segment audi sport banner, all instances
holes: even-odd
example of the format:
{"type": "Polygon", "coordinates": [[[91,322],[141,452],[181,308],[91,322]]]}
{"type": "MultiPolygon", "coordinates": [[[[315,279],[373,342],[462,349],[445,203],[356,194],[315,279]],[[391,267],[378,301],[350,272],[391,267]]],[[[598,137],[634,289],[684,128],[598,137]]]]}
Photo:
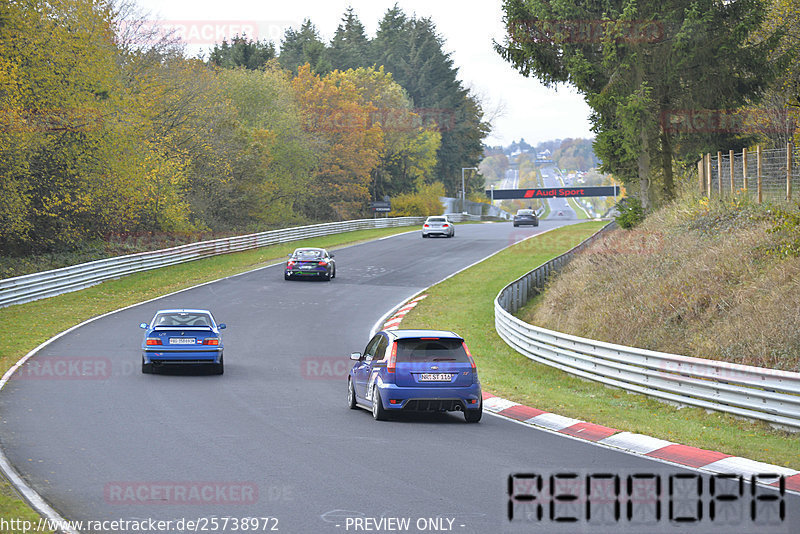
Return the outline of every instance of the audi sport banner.
{"type": "Polygon", "coordinates": [[[551,198],[558,197],[583,197],[612,196],[619,195],[620,191],[618,186],[596,186],[592,187],[569,187],[547,188],[525,189],[504,189],[486,190],[486,196],[495,200],[516,199],[551,198]]]}

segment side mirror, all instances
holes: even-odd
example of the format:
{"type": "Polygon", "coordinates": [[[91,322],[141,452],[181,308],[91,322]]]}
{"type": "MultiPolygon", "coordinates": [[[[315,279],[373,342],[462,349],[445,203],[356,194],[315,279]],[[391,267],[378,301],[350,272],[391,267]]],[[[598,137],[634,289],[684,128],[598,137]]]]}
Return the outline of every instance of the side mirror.
{"type": "Polygon", "coordinates": [[[146,329],[148,328],[148,324],[146,323],[140,323],[139,326],[142,329],[146,329]]]}
{"type": "Polygon", "coordinates": [[[218,325],[218,329],[221,330],[227,329],[226,328],[226,324],[224,323],[222,323],[218,325]]]}
{"type": "Polygon", "coordinates": [[[356,361],[360,361],[362,357],[362,354],[359,352],[354,352],[350,354],[350,359],[356,361]]]}
{"type": "Polygon", "coordinates": [[[330,255],[329,253],[329,257],[332,258],[335,256],[332,252],[330,255]]]}

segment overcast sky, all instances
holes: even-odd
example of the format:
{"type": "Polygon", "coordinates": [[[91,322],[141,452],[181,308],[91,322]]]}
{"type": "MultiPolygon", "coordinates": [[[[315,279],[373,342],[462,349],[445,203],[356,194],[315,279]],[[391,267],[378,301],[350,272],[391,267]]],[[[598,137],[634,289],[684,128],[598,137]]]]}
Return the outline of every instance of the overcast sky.
{"type": "MultiPolygon", "coordinates": [[[[481,100],[485,109],[490,115],[499,110],[499,115],[493,121],[493,129],[486,141],[489,145],[506,144],[521,138],[532,144],[551,139],[571,137],[591,137],[588,106],[571,88],[547,89],[534,79],[526,79],[500,58],[492,49],[492,38],[501,43],[504,33],[502,21],[501,0],[476,0],[468,2],[453,0],[396,0],[397,4],[408,14],[432,18],[459,71],[459,77],[481,100]]],[[[372,39],[383,14],[395,4],[395,0],[280,0],[214,0],[136,0],[141,7],[167,23],[188,27],[189,53],[209,49],[213,42],[236,33],[238,28],[255,28],[259,39],[267,38],[278,44],[287,26],[297,28],[305,18],[310,18],[327,42],[331,39],[347,7],[351,4],[372,39]]]]}

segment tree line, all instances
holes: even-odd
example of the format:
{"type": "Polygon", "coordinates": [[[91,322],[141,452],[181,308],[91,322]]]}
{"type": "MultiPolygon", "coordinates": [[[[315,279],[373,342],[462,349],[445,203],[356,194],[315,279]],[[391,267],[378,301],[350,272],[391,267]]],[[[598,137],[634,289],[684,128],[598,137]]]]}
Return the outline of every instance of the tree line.
{"type": "Polygon", "coordinates": [[[711,0],[669,0],[656,2],[565,0],[504,0],[503,8],[507,37],[495,46],[500,55],[524,75],[535,77],[547,85],[569,84],[577,88],[591,108],[595,153],[602,161],[601,170],[619,177],[647,209],[676,195],[676,172],[695,163],[701,153],[743,148],[758,142],[778,145],[794,138],[800,81],[796,58],[800,36],[800,17],[794,0],[738,0],[730,2],[711,0]]]}
{"type": "Polygon", "coordinates": [[[487,129],[479,102],[463,87],[432,21],[408,16],[396,7],[386,12],[375,38],[369,39],[355,13],[348,9],[331,43],[322,42],[311,20],[287,31],[280,45],[239,36],[215,46],[206,59],[187,57],[179,44],[148,27],[133,5],[105,0],[16,0],[0,3],[0,196],[0,254],[66,249],[114,232],[252,231],[298,223],[364,217],[370,201],[430,189],[455,194],[460,187],[460,167],[477,165],[487,129]]]}

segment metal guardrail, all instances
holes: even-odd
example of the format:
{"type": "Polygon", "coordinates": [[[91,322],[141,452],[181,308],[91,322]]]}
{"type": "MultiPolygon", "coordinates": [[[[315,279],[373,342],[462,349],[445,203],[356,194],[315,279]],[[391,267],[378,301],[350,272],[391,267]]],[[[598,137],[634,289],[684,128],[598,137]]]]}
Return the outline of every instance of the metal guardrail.
{"type": "Polygon", "coordinates": [[[483,220],[481,215],[474,215],[462,213],[449,213],[445,214],[451,222],[479,221],[483,220]]]}
{"type": "Polygon", "coordinates": [[[366,219],[304,226],[194,243],[171,248],[116,257],[53,270],[0,280],[0,308],[32,301],[86,288],[106,280],[117,278],[134,273],[227,253],[252,249],[285,242],[358,230],[421,225],[424,217],[399,217],[393,218],[366,219]]]}
{"type": "Polygon", "coordinates": [[[498,334],[512,348],[533,360],[578,376],[630,391],[652,396],[662,400],[728,413],[743,417],[760,420],[795,431],[800,430],[800,373],[776,370],[658,352],[597,341],[541,328],[527,323],[512,315],[533,296],[542,290],[548,277],[565,265],[570,259],[612,226],[608,225],[599,232],[570,251],[542,265],[506,286],[495,299],[495,327],[498,334]]]}

